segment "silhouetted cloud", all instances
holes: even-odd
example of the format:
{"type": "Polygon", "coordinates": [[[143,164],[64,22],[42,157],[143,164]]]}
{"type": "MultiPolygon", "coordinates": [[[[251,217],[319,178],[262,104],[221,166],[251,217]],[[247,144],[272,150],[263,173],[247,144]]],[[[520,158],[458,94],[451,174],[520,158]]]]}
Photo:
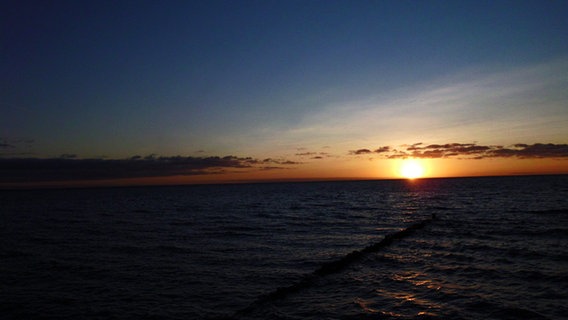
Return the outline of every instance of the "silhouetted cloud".
{"type": "Polygon", "coordinates": [[[283,165],[295,165],[302,164],[301,162],[297,162],[288,160],[287,161],[275,162],[275,163],[283,165]]]}
{"type": "Polygon", "coordinates": [[[1,142],[0,143],[0,148],[15,148],[15,146],[7,143],[1,142]]]}
{"type": "Polygon", "coordinates": [[[320,160],[325,158],[326,157],[330,157],[329,153],[325,152],[304,152],[300,153],[296,153],[295,155],[301,157],[309,157],[309,159],[320,160]]]}
{"type": "Polygon", "coordinates": [[[348,151],[352,155],[358,155],[375,153],[385,158],[390,159],[419,158],[448,158],[471,159],[498,158],[509,158],[513,157],[522,159],[535,158],[551,158],[564,159],[568,158],[568,144],[539,143],[531,144],[518,143],[507,147],[492,145],[479,145],[475,143],[457,143],[435,144],[424,145],[422,142],[409,145],[404,145],[397,149],[387,146],[381,147],[371,152],[370,149],[361,149],[354,151],[348,151]]]}
{"type": "Polygon", "coordinates": [[[532,145],[522,144],[517,144],[512,147],[514,148],[501,148],[490,151],[493,156],[506,157],[533,158],[568,158],[568,144],[555,144],[549,143],[547,144],[537,143],[532,145]]]}
{"type": "Polygon", "coordinates": [[[34,139],[12,138],[8,138],[2,137],[0,140],[0,158],[7,157],[20,157],[34,155],[31,151],[31,147],[34,142],[34,139]]]}
{"type": "Polygon", "coordinates": [[[384,146],[379,148],[374,151],[376,153],[383,153],[388,152],[390,151],[390,147],[388,146],[384,146]]]}
{"type": "Polygon", "coordinates": [[[357,149],[359,150],[355,150],[349,151],[349,154],[354,155],[359,155],[368,154],[372,153],[372,151],[368,149],[357,149]]]}
{"type": "Polygon", "coordinates": [[[269,164],[288,165],[294,165],[303,164],[300,162],[298,162],[287,160],[282,159],[280,160],[269,158],[265,159],[261,161],[249,158],[245,158],[248,159],[249,163],[254,164],[269,164]]]}
{"type": "Polygon", "coordinates": [[[23,146],[21,145],[28,146],[34,143],[34,139],[16,139],[4,138],[0,138],[0,149],[5,148],[11,148],[9,149],[17,148],[18,145],[23,146]]]}
{"type": "Polygon", "coordinates": [[[411,145],[406,149],[409,150],[415,150],[421,148],[418,146],[423,145],[423,143],[419,142],[421,143],[415,143],[411,145]]]}
{"type": "Polygon", "coordinates": [[[219,174],[229,169],[271,170],[287,168],[286,166],[300,164],[293,161],[268,159],[260,160],[249,157],[226,156],[222,157],[189,157],[177,156],[167,157],[152,155],[142,157],[138,155],[125,159],[77,159],[75,155],[63,155],[58,158],[0,158],[0,183],[64,181],[93,180],[131,178],[185,175],[219,174]]]}

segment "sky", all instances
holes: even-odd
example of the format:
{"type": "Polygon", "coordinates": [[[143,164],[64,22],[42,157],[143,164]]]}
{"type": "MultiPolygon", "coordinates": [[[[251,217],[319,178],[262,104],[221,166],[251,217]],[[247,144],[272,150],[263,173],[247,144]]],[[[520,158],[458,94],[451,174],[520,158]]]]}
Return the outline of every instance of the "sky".
{"type": "Polygon", "coordinates": [[[0,1],[0,186],[170,184],[272,180],[349,179],[399,179],[401,164],[411,159],[421,162],[427,177],[568,173],[568,1],[133,1],[0,1]]]}

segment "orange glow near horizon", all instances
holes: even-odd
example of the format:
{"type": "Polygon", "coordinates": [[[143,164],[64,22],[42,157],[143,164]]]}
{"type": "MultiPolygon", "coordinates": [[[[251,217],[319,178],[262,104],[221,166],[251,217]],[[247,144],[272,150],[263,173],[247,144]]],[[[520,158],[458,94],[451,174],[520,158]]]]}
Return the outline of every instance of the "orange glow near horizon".
{"type": "Polygon", "coordinates": [[[422,161],[415,159],[407,159],[403,160],[399,166],[398,172],[401,177],[408,179],[413,179],[425,177],[426,173],[426,169],[424,164],[422,161]]]}
{"type": "Polygon", "coordinates": [[[331,158],[308,162],[278,169],[264,170],[260,168],[231,169],[213,174],[162,176],[107,179],[23,182],[0,182],[0,189],[51,188],[152,185],[170,185],[265,182],[347,180],[388,179],[406,179],[462,177],[527,175],[550,174],[568,174],[568,160],[548,159],[516,159],[506,158],[484,159],[449,159],[445,158],[433,159],[339,159],[331,158]]]}

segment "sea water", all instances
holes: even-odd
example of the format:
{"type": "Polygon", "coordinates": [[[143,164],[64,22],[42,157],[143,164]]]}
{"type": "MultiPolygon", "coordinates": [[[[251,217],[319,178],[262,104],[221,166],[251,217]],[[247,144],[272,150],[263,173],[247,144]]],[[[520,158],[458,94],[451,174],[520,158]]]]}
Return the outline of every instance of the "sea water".
{"type": "Polygon", "coordinates": [[[525,319],[565,319],[568,315],[568,176],[515,177],[292,183],[8,191],[0,191],[0,314],[2,319],[525,319]],[[421,221],[428,222],[423,227],[370,252],[362,250],[421,221]],[[347,261],[340,270],[324,274],[316,271],[337,261],[347,261]]]}

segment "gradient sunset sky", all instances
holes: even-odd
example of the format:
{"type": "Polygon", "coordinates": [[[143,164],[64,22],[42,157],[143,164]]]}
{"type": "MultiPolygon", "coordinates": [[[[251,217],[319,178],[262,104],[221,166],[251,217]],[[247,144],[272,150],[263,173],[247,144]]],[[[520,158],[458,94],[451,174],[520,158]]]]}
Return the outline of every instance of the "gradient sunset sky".
{"type": "Polygon", "coordinates": [[[568,1],[94,1],[1,1],[0,10],[0,186],[45,185],[165,184],[295,179],[344,178],[372,179],[400,177],[400,164],[407,158],[422,162],[429,177],[568,173],[568,1]]]}

